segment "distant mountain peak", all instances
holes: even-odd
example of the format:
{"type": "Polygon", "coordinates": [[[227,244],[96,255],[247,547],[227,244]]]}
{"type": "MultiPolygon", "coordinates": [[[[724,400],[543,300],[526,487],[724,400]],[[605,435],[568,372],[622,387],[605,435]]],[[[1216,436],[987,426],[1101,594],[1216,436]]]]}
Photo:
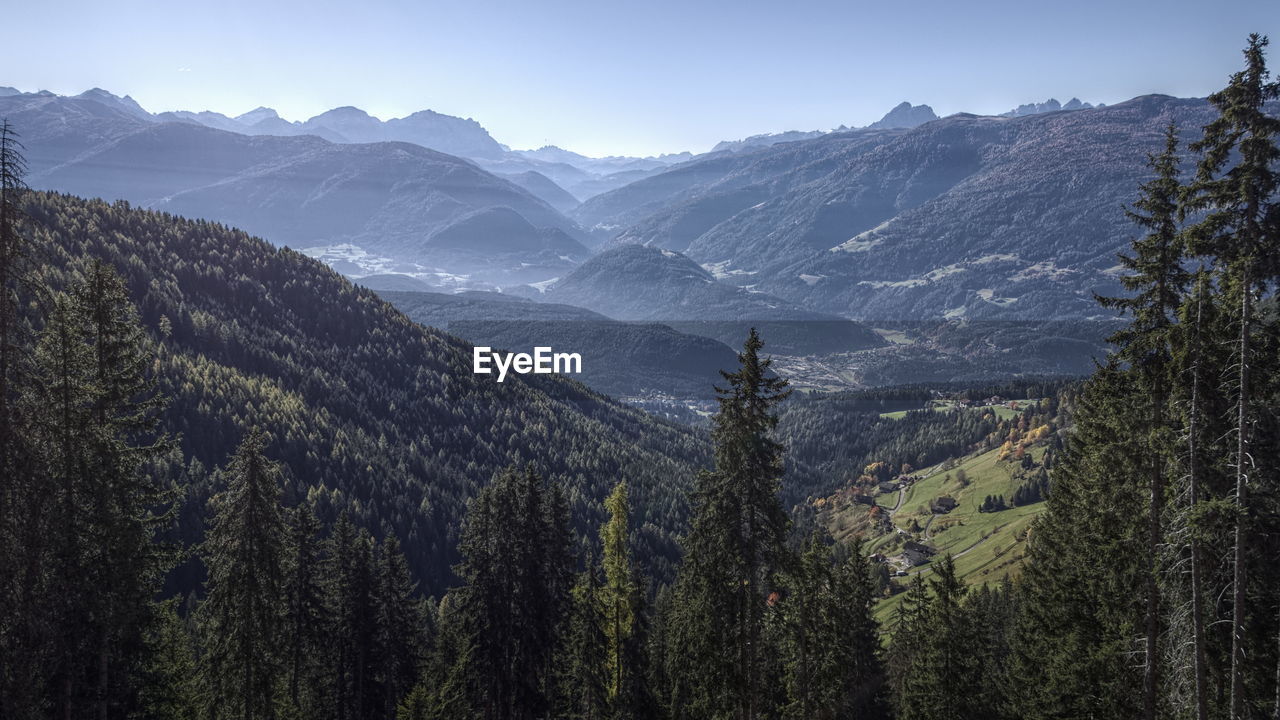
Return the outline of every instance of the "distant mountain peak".
{"type": "Polygon", "coordinates": [[[315,120],[319,118],[362,118],[376,119],[364,110],[353,106],[341,106],[324,112],[310,119],[315,120]]]}
{"type": "Polygon", "coordinates": [[[1019,117],[1063,110],[1070,111],[1076,110],[1091,109],[1096,107],[1089,103],[1084,102],[1073,96],[1066,104],[1062,104],[1054,98],[1050,98],[1042,103],[1031,103],[1020,105],[1012,110],[1001,114],[1002,117],[1019,117]]]}
{"type": "Polygon", "coordinates": [[[152,115],[140,106],[134,99],[127,95],[121,97],[98,87],[94,87],[80,94],[76,98],[92,100],[149,120],[152,119],[152,115]]]}
{"type": "Polygon", "coordinates": [[[913,128],[938,119],[931,107],[925,104],[913,106],[910,102],[904,101],[885,114],[880,120],[868,126],[869,128],[880,129],[913,128]]]}
{"type": "Polygon", "coordinates": [[[234,117],[234,120],[246,125],[253,125],[264,120],[280,119],[278,112],[274,109],[263,106],[260,106],[252,110],[234,117]]]}

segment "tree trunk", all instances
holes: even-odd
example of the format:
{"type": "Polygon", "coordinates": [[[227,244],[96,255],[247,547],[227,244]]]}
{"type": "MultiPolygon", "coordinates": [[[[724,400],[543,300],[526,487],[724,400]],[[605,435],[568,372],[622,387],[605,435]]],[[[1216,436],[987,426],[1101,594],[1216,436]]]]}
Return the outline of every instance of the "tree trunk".
{"type": "MultiPolygon", "coordinates": [[[[1207,674],[1205,656],[1205,633],[1203,613],[1202,582],[1202,555],[1196,527],[1192,524],[1190,544],[1191,583],[1193,634],[1193,652],[1195,683],[1196,720],[1208,720],[1207,674]]],[[[1193,350],[1195,354],[1192,369],[1192,386],[1189,412],[1188,447],[1189,503],[1193,513],[1199,502],[1199,467],[1198,462],[1200,422],[1200,384],[1202,369],[1202,309],[1203,297],[1198,287],[1195,334],[1193,350]]]]}
{"type": "MultiPolygon", "coordinates": [[[[1160,595],[1157,577],[1157,555],[1162,536],[1160,515],[1162,511],[1164,487],[1162,447],[1148,447],[1153,464],[1150,488],[1147,573],[1146,582],[1147,599],[1146,630],[1146,665],[1144,675],[1144,713],[1147,720],[1156,720],[1159,699],[1158,642],[1160,623],[1160,595]]],[[[1153,429],[1159,432],[1163,425],[1163,414],[1164,393],[1160,391],[1155,398],[1153,429]]]]}
{"type": "Polygon", "coordinates": [[[1244,668],[1245,654],[1244,641],[1247,573],[1246,543],[1247,539],[1246,527],[1248,466],[1251,462],[1248,451],[1249,437],[1250,387],[1249,359],[1252,324],[1252,280],[1247,268],[1241,278],[1241,315],[1240,322],[1239,395],[1237,407],[1236,492],[1236,517],[1234,549],[1231,686],[1230,713],[1231,720],[1242,720],[1244,709],[1244,668]]]}

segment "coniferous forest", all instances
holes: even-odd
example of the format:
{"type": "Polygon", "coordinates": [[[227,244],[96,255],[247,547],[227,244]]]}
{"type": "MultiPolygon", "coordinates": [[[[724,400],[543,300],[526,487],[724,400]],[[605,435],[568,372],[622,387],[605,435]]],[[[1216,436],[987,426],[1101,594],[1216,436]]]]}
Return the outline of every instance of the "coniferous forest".
{"type": "MultiPolygon", "coordinates": [[[[769,339],[752,330],[720,382],[707,427],[661,420],[560,377],[526,377],[497,386],[467,372],[469,345],[418,324],[316,261],[219,224],[26,188],[21,127],[0,130],[0,718],[255,720],[813,719],[990,720],[1100,719],[1280,720],[1280,119],[1273,112],[1280,88],[1266,68],[1267,38],[1253,35],[1227,85],[1209,98],[1216,117],[1201,128],[1171,125],[1126,206],[1136,239],[1120,260],[1125,293],[1096,300],[1125,319],[1108,355],[1084,381],[1026,380],[1016,390],[1046,401],[1010,419],[979,411],[882,417],[933,398],[925,387],[801,400],[769,355],[769,339]],[[984,514],[1045,503],[1027,533],[1022,572],[993,583],[965,582],[950,555],[895,581],[858,533],[837,542],[811,511],[815,500],[888,468],[914,469],[999,442],[1033,476],[1012,495],[986,496],[984,514]],[[1018,443],[1036,430],[1058,439],[1040,465],[1018,443]],[[875,611],[890,593],[900,602],[887,618],[875,611]]],[[[973,398],[1011,391],[973,384],[973,398]]]]}

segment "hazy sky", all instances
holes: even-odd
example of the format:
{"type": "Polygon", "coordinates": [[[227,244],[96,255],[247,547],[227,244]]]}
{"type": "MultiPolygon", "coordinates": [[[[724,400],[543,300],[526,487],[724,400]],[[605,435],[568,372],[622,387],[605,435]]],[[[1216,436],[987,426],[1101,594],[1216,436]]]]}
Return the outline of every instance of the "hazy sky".
{"type": "Polygon", "coordinates": [[[70,94],[95,86],[132,96],[150,111],[211,109],[234,115],[265,104],[289,119],[303,119],[336,106],[355,105],[385,120],[425,108],[479,120],[496,139],[518,149],[554,144],[591,155],[703,151],[718,141],[764,132],[866,125],[902,100],[930,104],[941,116],[959,111],[993,113],[1050,97],[1112,103],[1150,92],[1201,96],[1219,87],[1240,64],[1240,49],[1251,30],[1276,37],[1273,66],[1280,68],[1280,0],[1022,0],[1006,2],[911,0],[800,0],[766,3],[749,0],[418,0],[414,1],[228,0],[201,3],[45,0],[8,7],[0,55],[0,85],[70,94]]]}

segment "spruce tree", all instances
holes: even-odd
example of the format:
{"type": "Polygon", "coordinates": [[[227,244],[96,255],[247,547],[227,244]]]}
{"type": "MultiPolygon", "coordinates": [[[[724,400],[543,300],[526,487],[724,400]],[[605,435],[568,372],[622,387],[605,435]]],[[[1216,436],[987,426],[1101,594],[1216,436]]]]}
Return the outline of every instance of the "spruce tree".
{"type": "MultiPolygon", "coordinates": [[[[28,259],[30,252],[24,225],[27,219],[21,207],[22,196],[27,190],[24,180],[26,164],[16,132],[6,118],[0,121],[0,475],[16,481],[18,473],[20,433],[16,402],[21,370],[30,352],[29,337],[21,317],[20,302],[31,290],[31,270],[28,259]]],[[[0,534],[0,545],[7,549],[16,547],[13,510],[16,482],[0,483],[0,534]]],[[[3,577],[10,580],[17,575],[6,572],[3,577]]],[[[0,663],[4,663],[8,656],[0,655],[0,663]]],[[[0,592],[13,589],[6,584],[0,592]]],[[[9,636],[0,634],[0,642],[9,636]]],[[[0,560],[14,560],[1,555],[0,560]]],[[[11,570],[7,564],[0,569],[11,570]]]]}
{"type": "Polygon", "coordinates": [[[284,649],[286,666],[288,706],[292,714],[301,717],[315,717],[330,709],[325,691],[327,675],[323,660],[329,640],[329,618],[325,601],[319,533],[321,525],[308,504],[301,504],[288,512],[286,517],[288,561],[284,564],[285,578],[284,588],[285,598],[284,649]]]}
{"type": "Polygon", "coordinates": [[[564,717],[579,720],[602,720],[609,716],[611,674],[609,662],[609,641],[607,629],[611,621],[604,599],[604,586],[600,579],[600,570],[593,559],[589,559],[573,590],[573,604],[564,656],[564,717]]]}
{"type": "Polygon", "coordinates": [[[146,659],[141,673],[142,682],[138,706],[138,716],[144,720],[197,720],[200,716],[198,670],[194,647],[194,640],[178,610],[177,597],[154,604],[154,620],[148,626],[146,659]]]}
{"type": "Polygon", "coordinates": [[[1179,225],[1181,186],[1179,181],[1177,128],[1171,123],[1165,130],[1163,151],[1148,156],[1148,165],[1155,177],[1140,186],[1141,196],[1125,214],[1147,233],[1132,244],[1133,255],[1120,254],[1121,266],[1129,272],[1120,279],[1132,296],[1099,299],[1102,305],[1132,315],[1131,324],[1108,339],[1118,347],[1117,355],[1129,364],[1148,400],[1143,424],[1144,456],[1149,466],[1145,594],[1144,718],[1155,720],[1158,711],[1161,686],[1159,671],[1161,663],[1158,641],[1163,631],[1158,559],[1165,539],[1162,524],[1168,467],[1171,462],[1173,440],[1168,408],[1173,378],[1173,327],[1189,277],[1183,265],[1184,251],[1179,225]]]}
{"type": "Polygon", "coordinates": [[[91,611],[98,621],[95,653],[97,712],[100,719],[132,703],[128,669],[135,667],[145,649],[143,637],[151,617],[152,603],[170,559],[154,538],[165,518],[153,514],[168,498],[144,465],[168,449],[168,439],[155,437],[158,413],[165,403],[149,370],[155,355],[121,277],[109,266],[94,260],[74,294],[85,321],[90,367],[90,414],[84,440],[89,454],[84,482],[91,518],[80,531],[88,545],[94,606],[91,611]]]}
{"type": "Polygon", "coordinates": [[[1172,710],[1200,720],[1208,720],[1217,698],[1227,694],[1220,680],[1229,676],[1230,654],[1217,651],[1222,637],[1229,648],[1231,635],[1221,630],[1230,626],[1229,614],[1219,618],[1221,603],[1211,599],[1228,593],[1221,563],[1212,547],[1231,547],[1230,532],[1223,520],[1234,515],[1229,496],[1234,477],[1225,460],[1234,448],[1229,446],[1231,401],[1219,382],[1229,363],[1229,323],[1224,321],[1214,294],[1210,274],[1202,266],[1194,275],[1191,291],[1182,306],[1174,357],[1180,376],[1173,396],[1182,433],[1180,459],[1182,471],[1170,517],[1165,582],[1171,586],[1172,602],[1167,611],[1170,640],[1166,643],[1170,678],[1166,689],[1172,710]]]}
{"type": "Polygon", "coordinates": [[[966,590],[956,574],[950,555],[937,562],[930,585],[932,592],[922,630],[913,640],[917,645],[909,672],[901,681],[900,695],[898,699],[899,717],[903,720],[977,720],[992,717],[991,709],[977,707],[975,690],[981,686],[981,674],[985,668],[977,666],[977,638],[971,621],[963,606],[966,590]]]}
{"type": "Polygon", "coordinates": [[[770,711],[761,669],[773,653],[763,643],[765,600],[784,552],[787,519],[778,498],[784,448],[770,435],[778,420],[773,409],[788,396],[787,382],[771,373],[772,360],[760,357],[763,342],[753,328],[739,356],[740,368],[735,372],[721,372],[729,386],[717,389],[719,409],[713,421],[712,439],[715,445],[715,468],[700,475],[694,497],[695,511],[691,532],[685,541],[685,559],[677,581],[667,657],[672,685],[671,712],[678,717],[733,717],[750,720],[770,711]]]}
{"type": "Polygon", "coordinates": [[[206,714],[210,719],[268,720],[277,714],[276,691],[285,669],[281,651],[284,636],[285,559],[287,532],[280,506],[280,467],[265,456],[267,436],[255,427],[245,438],[223,473],[227,488],[212,500],[212,521],[202,550],[208,572],[206,601],[201,608],[204,653],[202,667],[206,697],[206,714]]]}
{"type": "Polygon", "coordinates": [[[24,402],[28,407],[45,491],[31,493],[22,511],[28,516],[23,548],[39,565],[29,572],[21,601],[30,613],[38,608],[43,617],[31,622],[41,632],[53,634],[41,656],[41,693],[63,715],[88,714],[91,697],[85,685],[88,675],[84,660],[94,656],[87,640],[95,635],[86,611],[92,604],[92,590],[85,578],[91,573],[82,529],[89,523],[89,502],[84,469],[89,466],[82,440],[89,423],[90,357],[82,313],[69,295],[56,296],[35,349],[34,367],[24,402]]]}
{"type": "Polygon", "coordinates": [[[421,671],[424,622],[418,604],[414,599],[415,587],[399,543],[393,535],[388,535],[378,554],[378,571],[376,580],[377,642],[379,648],[380,668],[379,686],[383,697],[381,716],[389,719],[394,717],[397,704],[411,691],[421,671]]]}
{"type": "Polygon", "coordinates": [[[1149,497],[1140,486],[1122,479],[1147,476],[1143,444],[1131,434],[1131,409],[1145,401],[1132,375],[1111,362],[1087,382],[1074,414],[1073,432],[1056,460],[1045,511],[1032,525],[1023,576],[1018,588],[1019,610],[1012,640],[1011,676],[1014,686],[1015,716],[1029,720],[1060,717],[1133,718],[1143,714],[1143,665],[1130,659],[1145,652],[1145,641],[1135,645],[1145,626],[1146,549],[1145,518],[1149,497]]]}
{"type": "Polygon", "coordinates": [[[1280,270],[1280,226],[1277,193],[1280,189],[1280,146],[1280,119],[1266,112],[1265,105],[1280,96],[1280,84],[1271,80],[1265,57],[1268,38],[1253,34],[1244,53],[1246,69],[1233,74],[1227,87],[1209,97],[1220,116],[1205,127],[1203,138],[1190,146],[1201,155],[1195,178],[1187,193],[1187,211],[1204,213],[1202,219],[1187,229],[1190,249],[1194,254],[1213,257],[1234,311],[1237,330],[1235,397],[1235,497],[1237,517],[1233,542],[1232,617],[1232,661],[1229,715],[1234,720],[1246,716],[1246,625],[1248,620],[1250,520],[1250,479],[1275,469],[1257,464],[1263,457],[1251,448],[1257,412],[1253,405],[1258,381],[1254,374],[1261,356],[1255,347],[1259,297],[1280,270]]]}
{"type": "Polygon", "coordinates": [[[33,287],[28,234],[25,227],[28,221],[21,207],[26,166],[16,132],[7,120],[0,120],[0,478],[6,478],[0,485],[0,606],[10,610],[0,613],[0,716],[17,716],[34,711],[41,666],[37,653],[38,633],[34,596],[43,556],[36,541],[44,535],[39,485],[33,449],[29,446],[30,430],[20,413],[20,392],[32,351],[32,337],[20,310],[24,300],[32,296],[33,287]]]}
{"type": "Polygon", "coordinates": [[[477,677],[473,670],[475,646],[470,634],[464,608],[460,606],[452,592],[440,601],[436,615],[436,631],[426,665],[422,686],[430,692],[432,719],[437,720],[465,719],[480,717],[477,711],[479,693],[477,677]]]}
{"type": "Polygon", "coordinates": [[[913,711],[908,705],[911,698],[909,686],[917,666],[922,663],[928,640],[931,603],[927,586],[921,574],[917,573],[911,577],[903,598],[896,611],[892,640],[888,648],[887,663],[887,677],[896,717],[906,717],[913,711]]]}
{"type": "Polygon", "coordinates": [[[329,611],[332,618],[333,694],[337,720],[352,720],[369,717],[371,708],[380,701],[375,684],[377,626],[373,590],[374,579],[372,539],[365,530],[357,530],[347,514],[343,513],[334,527],[330,538],[328,574],[329,611]]]}
{"type": "Polygon", "coordinates": [[[774,600],[780,611],[782,669],[787,695],[783,716],[798,718],[824,718],[863,717],[873,712],[876,692],[881,676],[877,654],[879,641],[875,622],[871,615],[873,592],[866,560],[861,554],[861,540],[855,541],[845,561],[834,565],[831,551],[818,533],[813,533],[805,544],[803,552],[787,576],[785,596],[774,600]]]}
{"type": "Polygon", "coordinates": [[[531,469],[522,470],[508,469],[501,472],[470,502],[460,548],[464,560],[456,569],[467,585],[458,594],[469,647],[469,673],[476,686],[477,709],[486,720],[519,720],[544,716],[556,703],[554,660],[559,651],[569,613],[572,570],[571,542],[566,502],[558,487],[550,486],[531,469]]]}
{"type": "Polygon", "coordinates": [[[164,402],[150,377],[151,349],[123,283],[110,267],[94,261],[84,279],[56,298],[38,343],[19,412],[28,419],[29,463],[19,537],[28,560],[20,582],[26,628],[43,625],[56,634],[45,648],[40,672],[47,678],[46,699],[62,713],[107,716],[136,706],[136,677],[146,651],[145,636],[168,557],[154,537],[163,519],[155,515],[166,499],[145,465],[167,447],[155,437],[156,415],[164,402]]]}

